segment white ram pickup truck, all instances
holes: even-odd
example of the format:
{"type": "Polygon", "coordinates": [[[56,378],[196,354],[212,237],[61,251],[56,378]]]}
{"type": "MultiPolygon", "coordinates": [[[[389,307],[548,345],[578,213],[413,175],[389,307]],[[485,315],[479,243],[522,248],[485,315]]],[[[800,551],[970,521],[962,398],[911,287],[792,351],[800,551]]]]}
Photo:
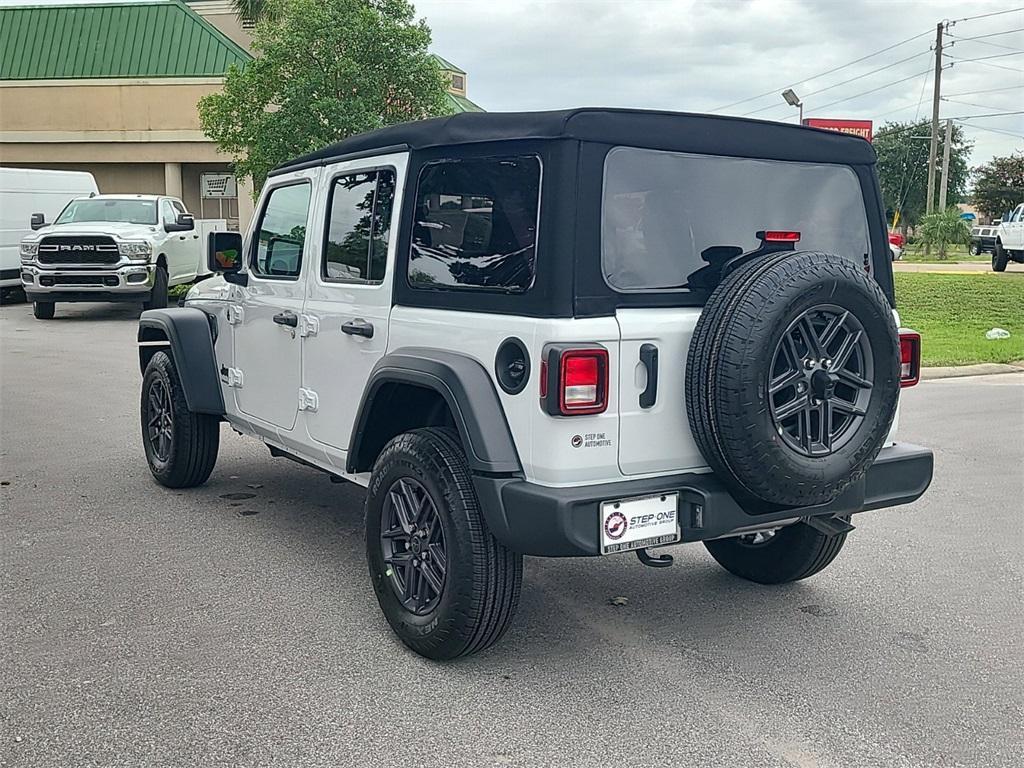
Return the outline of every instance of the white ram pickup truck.
{"type": "Polygon", "coordinates": [[[1003,272],[1010,261],[1024,264],[1024,202],[1015,207],[1013,211],[1001,221],[997,228],[992,258],[992,270],[998,272],[1003,272]]]}
{"type": "Polygon", "coordinates": [[[21,240],[20,249],[22,286],[37,319],[52,319],[57,302],[142,302],[147,309],[166,307],[169,287],[195,281],[201,271],[202,245],[193,217],[179,199],[171,196],[141,195],[97,195],[71,200],[52,224],[47,225],[42,214],[33,214],[31,218],[32,234],[21,240]]]}

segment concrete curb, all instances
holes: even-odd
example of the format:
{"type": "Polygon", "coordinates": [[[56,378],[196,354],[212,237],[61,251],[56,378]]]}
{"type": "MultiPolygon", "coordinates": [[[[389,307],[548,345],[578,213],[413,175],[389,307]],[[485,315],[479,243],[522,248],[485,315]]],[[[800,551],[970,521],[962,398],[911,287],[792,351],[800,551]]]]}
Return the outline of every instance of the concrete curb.
{"type": "Polygon", "coordinates": [[[927,380],[1007,373],[1024,373],[1024,366],[1007,364],[984,363],[980,364],[958,366],[923,367],[921,371],[921,380],[927,380]]]}

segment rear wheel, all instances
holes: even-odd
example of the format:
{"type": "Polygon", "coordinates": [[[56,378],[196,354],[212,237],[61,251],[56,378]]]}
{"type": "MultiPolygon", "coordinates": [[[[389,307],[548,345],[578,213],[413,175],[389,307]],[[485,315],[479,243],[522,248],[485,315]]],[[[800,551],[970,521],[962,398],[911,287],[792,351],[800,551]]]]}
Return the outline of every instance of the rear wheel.
{"type": "Polygon", "coordinates": [[[980,243],[975,243],[970,246],[970,254],[976,256],[980,255],[982,253],[982,249],[980,243]]]}
{"type": "Polygon", "coordinates": [[[173,358],[161,350],[152,356],[144,375],[141,397],[141,425],[144,448],[150,470],[156,480],[166,487],[175,488],[193,487],[202,484],[209,478],[217,459],[219,444],[219,420],[216,416],[191,412],[188,408],[173,358]]]}
{"type": "Polygon", "coordinates": [[[804,579],[817,573],[829,565],[839,553],[845,543],[846,533],[829,536],[803,523],[798,523],[783,528],[705,542],[705,546],[714,559],[729,572],[747,580],[762,584],[778,584],[804,579]]]}
{"type": "Polygon", "coordinates": [[[430,428],[398,435],[385,447],[374,466],[365,505],[367,558],[372,583],[385,618],[403,643],[423,657],[445,660],[476,653],[497,642],[508,628],[517,609],[522,577],[522,556],[500,545],[488,531],[474,490],[462,448],[452,432],[430,428]]]}
{"type": "Polygon", "coordinates": [[[1009,260],[1009,254],[1003,247],[1001,242],[997,241],[994,248],[991,263],[993,272],[1004,272],[1009,260]]]}
{"type": "Polygon", "coordinates": [[[52,319],[55,314],[55,303],[51,302],[34,301],[33,304],[33,314],[36,319],[52,319]]]}

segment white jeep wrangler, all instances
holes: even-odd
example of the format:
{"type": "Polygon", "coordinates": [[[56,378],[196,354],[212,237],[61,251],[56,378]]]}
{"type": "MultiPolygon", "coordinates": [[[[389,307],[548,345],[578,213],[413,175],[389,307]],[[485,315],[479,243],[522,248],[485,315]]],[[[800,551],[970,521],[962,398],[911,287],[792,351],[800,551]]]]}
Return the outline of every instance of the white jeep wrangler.
{"type": "Polygon", "coordinates": [[[583,109],[550,113],[466,114],[391,127],[343,141],[276,169],[265,184],[250,233],[211,233],[208,264],[219,276],[193,287],[183,308],[147,311],[140,320],[141,425],[149,468],[160,483],[173,489],[203,484],[215,466],[221,421],[264,442],[274,456],[287,457],[366,487],[365,532],[370,579],[385,617],[404,643],[427,658],[448,659],[482,650],[502,636],[516,611],[524,556],[594,556],[633,551],[646,565],[667,566],[672,558],[651,548],[702,540],[716,561],[736,575],[764,584],[805,578],[828,566],[844,544],[852,513],[911,502],[924,492],[933,476],[930,450],[893,441],[900,386],[917,383],[920,339],[897,328],[887,233],[870,143],[836,133],[736,118],[627,110],[583,109]]]}

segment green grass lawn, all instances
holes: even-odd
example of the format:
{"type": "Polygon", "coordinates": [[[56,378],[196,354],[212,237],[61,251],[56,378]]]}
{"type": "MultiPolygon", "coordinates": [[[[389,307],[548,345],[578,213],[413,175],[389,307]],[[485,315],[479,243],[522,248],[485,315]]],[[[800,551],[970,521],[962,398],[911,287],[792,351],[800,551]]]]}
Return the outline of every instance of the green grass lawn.
{"type": "Polygon", "coordinates": [[[923,245],[915,244],[906,247],[903,251],[901,261],[920,263],[978,262],[990,262],[991,254],[986,253],[976,256],[970,254],[967,246],[955,246],[948,249],[946,260],[940,260],[935,249],[927,256],[923,245]]]}
{"type": "Polygon", "coordinates": [[[1024,360],[1024,273],[986,273],[971,274],[899,273],[894,274],[898,312],[903,326],[912,328],[922,333],[922,358],[925,366],[958,365],[987,362],[1007,363],[1024,360]],[[1011,338],[1002,340],[987,340],[984,333],[995,326],[1011,332],[1011,338]]]}

